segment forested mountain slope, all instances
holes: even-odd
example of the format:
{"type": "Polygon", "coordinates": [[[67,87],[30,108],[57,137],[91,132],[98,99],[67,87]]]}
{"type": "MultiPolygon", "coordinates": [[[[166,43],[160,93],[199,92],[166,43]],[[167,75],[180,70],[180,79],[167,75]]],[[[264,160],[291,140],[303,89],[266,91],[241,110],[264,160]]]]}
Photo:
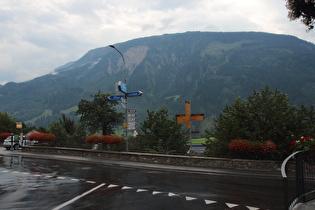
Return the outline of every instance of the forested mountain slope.
{"type": "Polygon", "coordinates": [[[53,121],[59,118],[62,112],[73,117],[77,105],[82,98],[88,99],[90,95],[100,90],[104,93],[115,93],[115,82],[123,80],[126,74],[128,91],[134,91],[141,90],[144,94],[140,97],[130,98],[127,106],[138,110],[138,118],[144,118],[147,109],[156,109],[165,104],[172,114],[179,113],[184,113],[184,101],[189,100],[192,105],[192,113],[204,113],[207,119],[221,111],[226,104],[230,104],[238,97],[247,97],[254,90],[258,90],[269,84],[272,89],[276,88],[288,94],[291,104],[298,105],[302,103],[306,105],[314,104],[315,96],[315,45],[292,36],[253,32],[189,32],[179,34],[170,34],[136,39],[114,45],[123,53],[125,60],[125,67],[121,56],[113,48],[105,47],[91,50],[78,60],[57,68],[54,73],[36,78],[30,81],[19,83],[8,83],[0,88],[0,112],[5,111],[17,119],[25,122],[30,125],[47,126],[53,121]]]}

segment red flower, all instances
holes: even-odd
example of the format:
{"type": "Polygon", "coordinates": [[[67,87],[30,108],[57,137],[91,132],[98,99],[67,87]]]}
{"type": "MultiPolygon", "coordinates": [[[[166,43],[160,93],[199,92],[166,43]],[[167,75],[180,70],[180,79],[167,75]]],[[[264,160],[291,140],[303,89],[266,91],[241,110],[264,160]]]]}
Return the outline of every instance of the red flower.
{"type": "Polygon", "coordinates": [[[5,139],[13,134],[11,133],[1,133],[0,135],[0,139],[5,139]]]}
{"type": "Polygon", "coordinates": [[[230,150],[233,150],[239,152],[262,153],[270,153],[275,151],[276,149],[276,144],[270,141],[251,141],[245,140],[239,139],[241,140],[232,140],[229,144],[228,146],[230,150]]]}
{"type": "Polygon", "coordinates": [[[29,140],[42,141],[53,141],[55,139],[55,135],[50,133],[33,133],[29,135],[28,138],[29,140]]]}
{"type": "Polygon", "coordinates": [[[295,150],[314,150],[315,146],[315,139],[311,136],[307,136],[309,137],[302,137],[298,140],[296,141],[292,141],[290,144],[290,149],[295,150]]]}
{"type": "Polygon", "coordinates": [[[97,144],[99,143],[103,143],[103,135],[94,134],[89,136],[88,135],[85,139],[85,142],[88,143],[93,143],[97,144]]]}
{"type": "Polygon", "coordinates": [[[112,144],[121,144],[123,142],[123,138],[115,135],[103,135],[93,134],[95,135],[91,135],[85,138],[85,142],[88,143],[93,143],[112,144]]]}
{"type": "Polygon", "coordinates": [[[106,140],[106,143],[111,144],[121,144],[123,141],[123,137],[121,137],[114,135],[107,135],[105,136],[106,140]]]}

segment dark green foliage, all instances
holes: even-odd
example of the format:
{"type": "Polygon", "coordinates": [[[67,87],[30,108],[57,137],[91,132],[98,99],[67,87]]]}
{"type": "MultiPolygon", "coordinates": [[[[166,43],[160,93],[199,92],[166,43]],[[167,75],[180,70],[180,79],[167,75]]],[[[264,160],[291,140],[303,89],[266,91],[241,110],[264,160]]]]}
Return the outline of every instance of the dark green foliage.
{"type": "Polygon", "coordinates": [[[47,130],[50,133],[55,134],[56,137],[55,140],[48,143],[48,146],[59,147],[84,147],[85,143],[84,144],[84,139],[86,136],[86,134],[84,126],[80,122],[76,122],[72,119],[67,117],[63,114],[60,120],[61,121],[56,121],[49,126],[47,130]]]}
{"type": "Polygon", "coordinates": [[[7,112],[0,112],[0,133],[15,133],[17,131],[16,126],[16,120],[12,118],[11,117],[7,112]]]}
{"type": "MultiPolygon", "coordinates": [[[[271,141],[277,144],[277,152],[276,157],[281,159],[290,153],[289,144],[294,138],[298,138],[301,133],[311,128],[314,130],[314,113],[311,108],[309,112],[304,106],[302,111],[290,105],[286,94],[280,92],[279,90],[271,91],[268,85],[266,87],[259,92],[255,91],[245,101],[239,98],[230,106],[226,106],[222,111],[216,121],[215,132],[211,135],[220,141],[220,145],[224,144],[226,147],[220,147],[223,151],[215,153],[220,153],[221,156],[227,156],[231,154],[227,149],[227,146],[230,141],[234,139],[244,139],[252,141],[271,141]],[[311,120],[309,127],[305,127],[305,121],[308,121],[311,120]],[[306,118],[307,115],[310,118],[306,118]]],[[[207,141],[207,154],[210,155],[213,145],[213,141],[207,141]]]]}
{"type": "Polygon", "coordinates": [[[218,138],[213,137],[211,132],[207,131],[206,132],[206,143],[205,141],[206,148],[205,153],[204,151],[205,156],[218,157],[231,157],[230,155],[231,153],[228,148],[226,142],[216,139],[218,138]]]}
{"type": "Polygon", "coordinates": [[[304,137],[313,136],[315,135],[315,112],[314,107],[313,105],[308,108],[303,105],[301,105],[297,112],[297,120],[294,122],[296,123],[294,126],[299,129],[298,130],[299,132],[297,136],[299,137],[304,136],[304,137]]]}
{"type": "Polygon", "coordinates": [[[71,135],[75,133],[75,123],[74,119],[69,118],[64,114],[62,114],[60,120],[59,118],[59,122],[68,134],[72,134],[71,135]]]}
{"type": "Polygon", "coordinates": [[[313,0],[286,0],[287,4],[286,5],[289,11],[289,15],[288,15],[291,20],[301,19],[301,22],[307,26],[309,30],[313,29],[314,28],[315,10],[315,1],[313,0]]]}
{"type": "Polygon", "coordinates": [[[155,153],[172,154],[185,154],[188,148],[187,145],[188,141],[187,137],[183,136],[181,133],[181,129],[182,125],[176,123],[175,118],[169,118],[168,111],[166,107],[162,107],[157,111],[151,110],[147,110],[147,116],[141,124],[140,127],[140,131],[138,136],[130,142],[130,149],[135,151],[155,153]]]}
{"type": "Polygon", "coordinates": [[[93,101],[89,101],[84,99],[81,100],[78,106],[78,110],[76,112],[77,115],[80,115],[80,121],[91,133],[95,133],[101,131],[103,135],[110,135],[114,133],[114,128],[117,126],[122,124],[123,120],[123,113],[116,112],[115,107],[118,103],[117,101],[112,101],[107,98],[111,95],[109,94],[102,94],[100,91],[90,97],[93,97],[93,101]]]}

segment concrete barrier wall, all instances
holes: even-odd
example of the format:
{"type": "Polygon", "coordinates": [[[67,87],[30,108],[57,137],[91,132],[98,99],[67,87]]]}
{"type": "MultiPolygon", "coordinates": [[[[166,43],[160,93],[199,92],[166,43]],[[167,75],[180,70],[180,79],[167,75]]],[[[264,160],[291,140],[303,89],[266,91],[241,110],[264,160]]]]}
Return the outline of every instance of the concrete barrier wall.
{"type": "Polygon", "coordinates": [[[143,153],[121,152],[108,151],[92,150],[81,149],[65,148],[60,148],[37,146],[26,146],[22,148],[22,152],[29,152],[49,154],[92,157],[100,157],[105,158],[110,160],[133,161],[150,163],[165,164],[175,165],[182,166],[190,166],[199,167],[235,169],[258,170],[268,170],[272,171],[279,170],[280,172],[281,162],[279,161],[257,160],[233,159],[190,156],[164,155],[143,153]]]}

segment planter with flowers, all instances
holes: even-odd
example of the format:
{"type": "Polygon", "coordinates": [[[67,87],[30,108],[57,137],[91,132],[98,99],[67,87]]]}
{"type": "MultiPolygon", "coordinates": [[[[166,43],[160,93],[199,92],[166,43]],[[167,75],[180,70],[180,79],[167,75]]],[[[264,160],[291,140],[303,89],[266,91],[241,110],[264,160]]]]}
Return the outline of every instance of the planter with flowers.
{"type": "Polygon", "coordinates": [[[115,135],[104,135],[94,134],[89,136],[88,135],[85,139],[85,142],[91,144],[101,144],[103,145],[103,149],[107,149],[108,147],[106,146],[110,145],[112,148],[114,144],[115,145],[119,145],[123,143],[123,137],[122,137],[115,135]]]}
{"type": "Polygon", "coordinates": [[[290,149],[297,151],[300,150],[306,150],[315,151],[315,139],[313,137],[309,136],[310,137],[302,137],[298,140],[294,141],[292,141],[290,145],[290,149]]]}
{"type": "Polygon", "coordinates": [[[55,135],[50,133],[33,133],[29,135],[28,138],[30,140],[32,140],[40,142],[49,142],[54,140],[55,139],[55,135]]]}
{"type": "Polygon", "coordinates": [[[12,135],[14,134],[11,133],[1,133],[0,136],[0,140],[3,140],[12,135]]]}
{"type": "Polygon", "coordinates": [[[231,141],[228,145],[229,149],[233,152],[235,156],[239,158],[254,159],[269,159],[276,150],[276,148],[277,148],[275,143],[271,141],[252,141],[241,139],[236,139],[231,141]]]}

